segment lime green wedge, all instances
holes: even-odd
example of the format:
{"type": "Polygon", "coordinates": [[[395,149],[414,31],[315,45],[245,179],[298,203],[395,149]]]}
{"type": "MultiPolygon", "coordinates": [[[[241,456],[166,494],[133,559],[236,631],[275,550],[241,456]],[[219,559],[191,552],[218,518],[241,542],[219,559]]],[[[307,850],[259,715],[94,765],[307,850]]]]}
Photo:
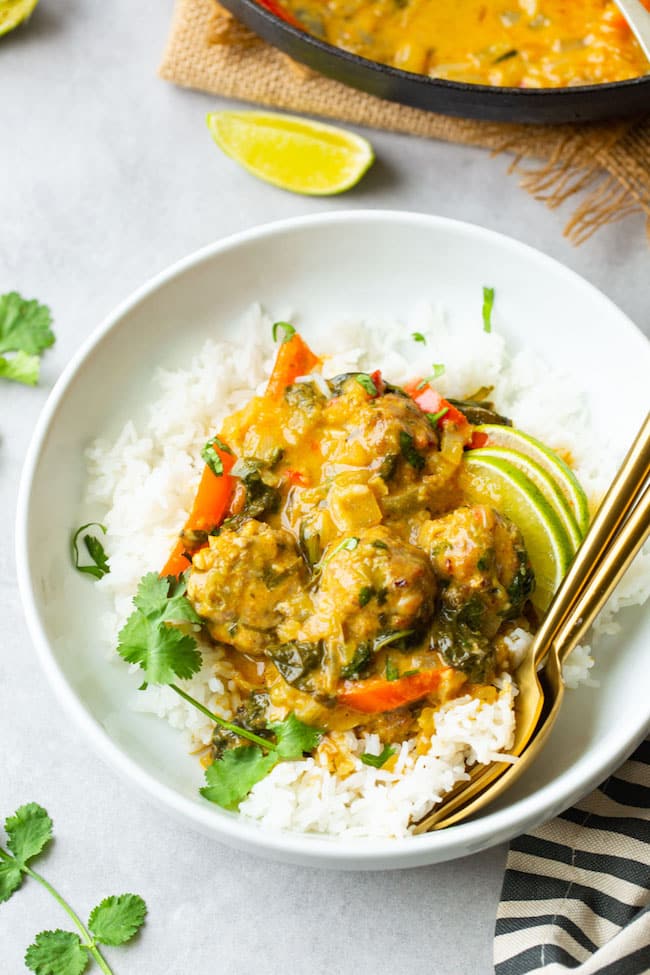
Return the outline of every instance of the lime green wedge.
{"type": "Polygon", "coordinates": [[[584,491],[572,470],[555,452],[536,439],[514,428],[492,424],[477,426],[476,430],[488,436],[488,446],[500,447],[515,451],[532,459],[550,475],[562,492],[576,520],[581,536],[586,533],[590,520],[588,501],[584,491]]]}
{"type": "Polygon", "coordinates": [[[335,127],[289,115],[248,111],[220,111],[207,115],[207,124],[217,145],[254,175],[285,190],[308,195],[329,195],[341,193],[355,185],[362,177],[374,160],[374,152],[369,142],[356,134],[335,127]]]}
{"type": "Polygon", "coordinates": [[[539,490],[555,511],[567,534],[575,551],[582,541],[582,534],[570,507],[565,497],[554,478],[532,458],[518,451],[488,445],[470,452],[473,456],[480,456],[483,460],[487,457],[508,462],[525,474],[539,490]]]}
{"type": "Polygon", "coordinates": [[[0,0],[0,35],[4,34],[12,30],[29,17],[39,0],[0,0]]]}
{"type": "Polygon", "coordinates": [[[536,580],[536,587],[531,601],[539,611],[545,612],[556,590],[567,571],[575,551],[563,525],[552,506],[532,481],[515,466],[502,458],[480,456],[480,450],[466,452],[461,473],[461,487],[469,502],[491,505],[515,523],[521,531],[536,580]]]}

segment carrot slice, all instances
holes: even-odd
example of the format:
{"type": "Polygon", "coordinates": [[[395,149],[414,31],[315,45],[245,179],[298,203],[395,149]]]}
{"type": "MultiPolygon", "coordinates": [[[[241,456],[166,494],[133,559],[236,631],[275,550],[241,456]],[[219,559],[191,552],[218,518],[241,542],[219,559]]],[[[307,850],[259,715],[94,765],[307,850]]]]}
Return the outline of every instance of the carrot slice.
{"type": "Polygon", "coordinates": [[[422,698],[438,688],[444,675],[453,669],[448,667],[443,667],[433,670],[420,672],[389,681],[379,676],[356,682],[346,681],[337,694],[339,702],[356,710],[366,713],[373,713],[389,711],[422,698]]]}
{"type": "Polygon", "coordinates": [[[266,395],[275,400],[281,399],[286,388],[294,382],[297,377],[308,374],[320,363],[320,359],[314,354],[298,333],[294,333],[290,339],[280,345],[266,391],[266,395]]]}
{"type": "MultiPolygon", "coordinates": [[[[188,520],[185,525],[185,531],[211,531],[221,523],[227,510],[234,491],[235,479],[230,473],[236,459],[233,454],[220,448],[215,441],[213,446],[223,466],[223,474],[215,475],[209,466],[205,466],[188,520]]],[[[186,546],[182,538],[179,537],[160,575],[177,577],[189,567],[191,561],[185,556],[186,546]]]]}

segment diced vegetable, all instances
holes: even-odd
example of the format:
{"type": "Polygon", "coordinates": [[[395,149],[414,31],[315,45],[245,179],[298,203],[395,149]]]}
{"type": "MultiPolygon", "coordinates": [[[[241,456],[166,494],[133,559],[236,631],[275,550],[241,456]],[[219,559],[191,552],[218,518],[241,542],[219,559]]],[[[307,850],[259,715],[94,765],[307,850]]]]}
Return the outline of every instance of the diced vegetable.
{"type": "MultiPolygon", "coordinates": [[[[230,473],[236,459],[229,448],[216,438],[211,446],[221,465],[222,473],[217,476],[207,463],[204,469],[191,512],[184,528],[184,532],[198,533],[203,532],[209,533],[222,522],[233,494],[234,480],[230,473]]],[[[161,572],[161,576],[172,576],[177,577],[189,567],[190,562],[186,555],[186,542],[181,536],[176,543],[166,563],[161,572]]]]}
{"type": "Polygon", "coordinates": [[[389,711],[420,699],[438,688],[444,675],[451,672],[451,668],[442,667],[434,670],[420,672],[392,680],[376,677],[356,682],[346,682],[337,694],[339,702],[356,710],[366,713],[374,713],[389,711]]]}
{"type": "Polygon", "coordinates": [[[422,387],[422,380],[415,380],[405,385],[404,389],[425,413],[438,415],[437,425],[441,426],[448,423],[452,423],[459,426],[468,426],[468,422],[463,413],[454,406],[427,383],[422,387]]]}
{"type": "Polygon", "coordinates": [[[282,343],[279,348],[273,370],[267,386],[266,394],[269,398],[280,400],[284,394],[285,389],[289,386],[300,376],[308,375],[320,362],[319,358],[313,354],[311,350],[298,333],[294,333],[289,340],[282,343]]]}

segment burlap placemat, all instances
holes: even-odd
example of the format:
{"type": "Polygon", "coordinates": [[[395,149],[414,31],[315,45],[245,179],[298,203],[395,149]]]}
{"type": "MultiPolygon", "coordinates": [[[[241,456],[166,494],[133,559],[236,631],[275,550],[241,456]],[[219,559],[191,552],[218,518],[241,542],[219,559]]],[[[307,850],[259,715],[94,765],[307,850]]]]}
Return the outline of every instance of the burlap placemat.
{"type": "Polygon", "coordinates": [[[160,68],[160,77],[178,84],[250,102],[341,120],[352,123],[485,148],[493,152],[507,151],[515,156],[510,168],[520,174],[523,188],[554,209],[577,194],[576,207],[564,233],[579,244],[604,225],[641,210],[650,217],[650,116],[633,121],[544,127],[500,124],[450,118],[407,107],[354,90],[299,66],[258,38],[212,0],[177,0],[169,41],[160,68]]]}

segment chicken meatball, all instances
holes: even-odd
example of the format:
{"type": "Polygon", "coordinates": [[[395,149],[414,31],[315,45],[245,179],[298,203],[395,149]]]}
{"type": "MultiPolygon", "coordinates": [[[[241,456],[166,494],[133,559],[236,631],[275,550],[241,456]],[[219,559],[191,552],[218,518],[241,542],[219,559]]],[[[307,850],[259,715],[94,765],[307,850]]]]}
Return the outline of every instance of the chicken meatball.
{"type": "Polygon", "coordinates": [[[210,634],[217,641],[229,644],[245,654],[261,655],[276,635],[277,628],[291,613],[291,598],[304,586],[306,570],[292,535],[284,529],[275,529],[251,518],[236,531],[225,529],[219,535],[210,537],[208,546],[195,554],[188,582],[187,595],[199,616],[206,620],[210,634]]]}
{"type": "Polygon", "coordinates": [[[431,620],[435,605],[436,585],[432,568],[424,552],[400,538],[384,527],[377,526],[365,531],[356,539],[351,539],[326,562],[319,588],[319,615],[325,617],[330,634],[339,637],[343,670],[363,650],[367,659],[380,647],[384,638],[405,632],[409,636],[420,636],[431,620]]]}
{"type": "Polygon", "coordinates": [[[447,515],[426,523],[420,528],[418,542],[428,553],[441,590],[439,615],[434,628],[434,639],[449,663],[471,671],[474,676],[485,676],[492,650],[492,641],[504,622],[519,615],[534,588],[534,576],[520,531],[513,523],[487,505],[462,506],[447,515]]]}

